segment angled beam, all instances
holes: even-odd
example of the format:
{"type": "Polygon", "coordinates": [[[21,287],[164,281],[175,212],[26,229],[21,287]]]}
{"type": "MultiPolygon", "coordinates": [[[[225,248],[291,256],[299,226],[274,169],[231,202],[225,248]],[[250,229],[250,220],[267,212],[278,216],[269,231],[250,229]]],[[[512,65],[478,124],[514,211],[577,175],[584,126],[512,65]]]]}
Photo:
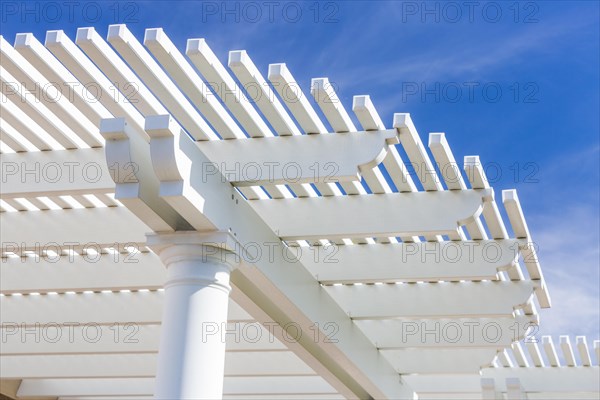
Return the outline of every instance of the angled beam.
{"type": "Polygon", "coordinates": [[[400,135],[400,141],[408,156],[411,163],[416,171],[417,175],[425,190],[430,191],[443,190],[443,188],[427,152],[422,142],[411,118],[409,113],[398,113],[394,115],[393,127],[399,131],[400,135]]]}
{"type": "Polygon", "coordinates": [[[451,191],[381,194],[366,196],[323,197],[302,199],[257,200],[249,202],[252,207],[277,235],[285,240],[301,240],[338,239],[350,237],[411,236],[435,234],[439,235],[456,233],[459,226],[470,222],[480,214],[483,203],[494,195],[489,191],[470,190],[457,192],[451,191]]]}
{"type": "Polygon", "coordinates": [[[87,117],[63,96],[57,98],[47,91],[56,84],[54,84],[48,80],[39,72],[20,54],[7,42],[0,36],[0,49],[2,66],[36,95],[36,99],[42,102],[62,121],[73,131],[77,133],[81,140],[89,147],[101,147],[103,143],[98,133],[98,130],[87,117]],[[38,90],[34,90],[37,86],[38,90]]]}
{"type": "Polygon", "coordinates": [[[238,79],[249,93],[255,93],[253,99],[279,136],[297,135],[301,134],[299,130],[273,91],[244,49],[240,51],[230,51],[228,66],[234,73],[238,79]]]}
{"type": "Polygon", "coordinates": [[[162,69],[142,45],[128,29],[125,25],[109,25],[108,41],[141,79],[145,84],[149,86],[169,111],[178,119],[189,134],[196,140],[214,140],[218,138],[213,130],[185,97],[167,74],[162,69]]]}
{"type": "Polygon", "coordinates": [[[326,290],[347,313],[354,319],[376,319],[402,317],[410,318],[477,317],[501,317],[512,316],[515,308],[522,308],[533,294],[534,284],[528,281],[510,282],[466,282],[454,283],[446,282],[434,283],[367,285],[343,285],[325,286],[326,290]]]}
{"type": "Polygon", "coordinates": [[[98,125],[101,119],[111,117],[110,113],[100,102],[88,101],[96,96],[80,83],[75,76],[40,42],[30,33],[25,33],[21,34],[17,34],[15,38],[14,48],[51,82],[59,82],[71,88],[70,94],[72,94],[71,100],[77,109],[81,111],[93,124],[98,125]]]}
{"type": "MultiPolygon", "coordinates": [[[[125,117],[129,123],[143,131],[143,117],[137,109],[127,99],[130,94],[122,87],[116,90],[113,84],[104,74],[63,31],[48,31],[46,35],[45,45],[48,49],[75,77],[80,82],[85,86],[90,85],[99,89],[89,93],[93,96],[89,98],[94,98],[108,110],[115,117],[125,117]]],[[[149,140],[145,136],[144,140],[149,140]]]]}
{"type": "Polygon", "coordinates": [[[588,346],[587,341],[585,336],[577,336],[576,339],[577,346],[582,366],[591,366],[592,364],[588,346]]]}
{"type": "Polygon", "coordinates": [[[185,94],[190,98],[193,103],[207,119],[223,139],[246,138],[244,133],[215,97],[208,86],[200,77],[189,62],[173,43],[161,28],[146,29],[144,44],[174,80],[185,94]]]}
{"type": "Polygon", "coordinates": [[[327,130],[323,124],[305,95],[285,64],[270,64],[268,71],[268,78],[271,83],[289,109],[304,132],[308,134],[327,133],[327,130]]]}
{"type": "Polygon", "coordinates": [[[341,181],[359,181],[359,167],[375,167],[385,155],[386,142],[395,141],[396,133],[393,129],[367,133],[357,132],[335,135],[307,135],[228,141],[198,142],[197,146],[212,162],[207,165],[201,165],[203,174],[214,174],[217,169],[234,185],[239,186],[310,183],[331,183],[341,181]]]}
{"type": "Polygon", "coordinates": [[[266,124],[239,87],[208,45],[205,39],[188,39],[186,47],[186,54],[188,57],[208,82],[213,85],[216,92],[243,127],[250,137],[267,137],[274,136],[266,124]]]}
{"type": "Polygon", "coordinates": [[[520,203],[516,190],[502,190],[502,199],[516,238],[528,239],[528,243],[522,248],[523,261],[529,274],[530,279],[538,281],[541,283],[536,291],[536,295],[542,308],[551,308],[551,301],[539,263],[535,243],[531,237],[529,231],[520,203]]]}
{"type": "Polygon", "coordinates": [[[508,270],[518,262],[520,241],[515,239],[500,241],[397,243],[395,244],[375,244],[360,246],[341,246],[333,245],[302,248],[298,251],[298,258],[307,269],[323,284],[342,283],[408,282],[425,281],[491,280],[496,278],[497,272],[508,270]]]}
{"type": "Polygon", "coordinates": [[[98,148],[90,149],[58,150],[51,151],[4,154],[0,155],[0,164],[2,188],[0,195],[3,199],[8,198],[31,197],[103,193],[115,192],[115,185],[111,177],[111,171],[104,154],[104,149],[98,148]]]}
{"type": "Polygon", "coordinates": [[[355,126],[336,93],[328,78],[316,78],[311,80],[311,93],[317,103],[320,107],[334,131],[339,133],[344,132],[353,132],[357,130],[355,126]]]}

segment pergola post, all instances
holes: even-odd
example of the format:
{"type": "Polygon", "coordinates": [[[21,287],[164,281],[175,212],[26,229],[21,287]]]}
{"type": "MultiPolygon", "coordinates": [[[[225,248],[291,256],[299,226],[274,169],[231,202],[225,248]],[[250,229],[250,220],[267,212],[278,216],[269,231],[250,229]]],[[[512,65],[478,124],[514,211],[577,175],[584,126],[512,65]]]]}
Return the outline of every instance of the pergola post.
{"type": "Polygon", "coordinates": [[[236,265],[235,260],[237,256],[214,243],[207,243],[205,235],[193,232],[148,235],[148,245],[160,258],[167,269],[167,279],[164,286],[165,293],[155,390],[155,399],[215,399],[222,398],[224,369],[225,341],[221,334],[226,325],[230,290],[230,274],[236,265]]]}

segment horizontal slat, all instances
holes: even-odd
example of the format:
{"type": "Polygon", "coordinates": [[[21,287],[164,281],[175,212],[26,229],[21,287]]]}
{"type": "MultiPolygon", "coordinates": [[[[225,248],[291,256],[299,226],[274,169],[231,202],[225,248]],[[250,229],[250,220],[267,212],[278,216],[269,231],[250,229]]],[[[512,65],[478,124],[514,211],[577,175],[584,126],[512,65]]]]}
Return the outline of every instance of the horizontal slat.
{"type": "Polygon", "coordinates": [[[529,281],[509,282],[482,282],[395,284],[369,285],[345,285],[325,286],[327,291],[352,318],[375,319],[400,317],[413,318],[448,317],[460,317],[479,316],[483,317],[512,316],[515,307],[523,307],[533,294],[533,283],[529,281]]]}
{"type": "Polygon", "coordinates": [[[481,212],[483,201],[491,195],[488,191],[466,190],[464,191],[450,191],[382,194],[362,196],[322,197],[298,199],[257,200],[249,202],[254,209],[276,234],[285,240],[302,240],[335,239],[359,237],[399,236],[416,236],[430,234],[448,234],[455,233],[459,225],[469,222],[481,212]]]}
{"type": "MultiPolygon", "coordinates": [[[[123,379],[54,379],[24,380],[21,385],[17,394],[21,397],[48,396],[83,396],[87,395],[102,396],[150,395],[154,393],[154,378],[123,379]]],[[[325,394],[337,392],[324,379],[318,376],[304,376],[302,377],[225,377],[224,382],[224,395],[245,394],[251,394],[255,393],[263,395],[274,394],[282,395],[291,394],[325,394]]]]}
{"type": "Polygon", "coordinates": [[[401,374],[416,374],[420,373],[424,374],[451,373],[457,374],[466,373],[475,373],[479,372],[480,368],[490,365],[497,351],[496,349],[404,349],[400,350],[380,350],[384,357],[389,360],[395,369],[401,374]]]}
{"type": "MultiPolygon", "coordinates": [[[[35,211],[4,213],[0,214],[0,230],[2,238],[3,251],[10,251],[14,245],[19,250],[31,249],[58,244],[61,249],[67,249],[69,243],[74,244],[80,244],[141,243],[145,242],[145,233],[151,230],[127,209],[123,207],[109,207],[107,208],[94,208],[59,210],[35,211]]],[[[55,250],[51,246],[49,250],[55,250]]]]}
{"type": "Polygon", "coordinates": [[[0,159],[0,167],[2,174],[2,198],[30,197],[102,193],[114,192],[115,188],[114,182],[111,178],[110,171],[102,148],[89,148],[91,149],[62,150],[8,154],[1,154],[0,159]]]}
{"type": "MultiPolygon", "coordinates": [[[[60,324],[69,323],[110,325],[116,323],[158,324],[162,319],[162,311],[164,292],[160,291],[144,292],[73,293],[50,295],[39,295],[9,296],[3,297],[0,303],[0,317],[3,324],[9,323],[30,326],[56,323],[60,324]]],[[[251,317],[234,302],[230,302],[228,321],[252,321],[251,317]]]]}
{"type": "MultiPolygon", "coordinates": [[[[158,257],[153,253],[147,252],[139,253],[88,254],[81,256],[71,256],[63,254],[59,256],[46,258],[33,256],[21,258],[3,258],[0,262],[0,287],[2,293],[10,293],[84,291],[135,289],[157,289],[162,287],[166,279],[166,269],[158,257]]],[[[98,251],[98,247],[90,246],[90,248],[98,251]]]]}
{"type": "Polygon", "coordinates": [[[322,246],[307,248],[299,248],[298,257],[304,266],[322,283],[363,283],[411,281],[466,280],[495,279],[497,272],[508,269],[518,261],[520,240],[506,240],[502,241],[453,242],[435,242],[380,244],[345,246],[322,246]]]}
{"type": "Polygon", "coordinates": [[[230,140],[195,143],[199,148],[213,163],[198,166],[204,176],[214,174],[219,170],[229,182],[239,186],[246,185],[316,183],[330,183],[340,181],[358,181],[359,166],[374,167],[385,154],[386,141],[395,139],[396,133],[393,129],[373,132],[356,132],[332,135],[305,135],[239,140],[230,140]]]}
{"type": "Polygon", "coordinates": [[[515,318],[509,317],[497,318],[441,319],[437,320],[425,319],[419,320],[401,319],[379,320],[354,320],[359,327],[379,349],[411,348],[499,348],[510,345],[512,341],[520,340],[525,336],[527,329],[537,324],[538,317],[534,316],[519,316],[515,318]]]}
{"type": "MultiPolygon", "coordinates": [[[[156,373],[158,354],[85,354],[83,355],[4,355],[0,360],[1,367],[4,379],[84,378],[154,377],[156,373]]],[[[226,352],[225,359],[225,376],[272,376],[285,375],[290,376],[315,375],[314,371],[305,364],[293,353],[288,351],[262,352],[226,352]]]]}
{"type": "MultiPolygon", "coordinates": [[[[2,345],[0,349],[1,356],[10,355],[82,354],[105,353],[117,354],[136,353],[158,353],[161,324],[145,324],[124,323],[108,325],[57,324],[41,324],[37,326],[21,326],[19,323],[7,323],[2,324],[2,345]]],[[[268,330],[258,322],[244,321],[246,322],[230,322],[226,327],[214,326],[207,328],[207,338],[214,335],[219,335],[226,342],[226,351],[275,351],[287,349],[285,343],[294,339],[293,335],[283,337],[283,342],[274,337],[272,333],[279,333],[280,328],[267,324],[268,330]]]]}
{"type": "MultiPolygon", "coordinates": [[[[561,367],[563,368],[503,368],[485,369],[482,373],[483,377],[495,378],[499,385],[499,389],[503,389],[506,378],[514,377],[518,377],[526,392],[554,392],[563,393],[565,398],[569,398],[569,392],[598,392],[600,387],[600,367],[576,368],[561,367]]],[[[573,398],[586,398],[576,396],[573,398]]]]}

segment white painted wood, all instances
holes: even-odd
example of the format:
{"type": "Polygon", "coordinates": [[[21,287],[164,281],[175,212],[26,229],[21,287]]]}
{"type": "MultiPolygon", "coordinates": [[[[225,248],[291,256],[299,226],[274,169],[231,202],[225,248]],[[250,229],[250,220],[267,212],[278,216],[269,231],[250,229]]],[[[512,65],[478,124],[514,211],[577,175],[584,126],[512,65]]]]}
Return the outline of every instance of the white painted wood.
{"type": "MultiPolygon", "coordinates": [[[[158,353],[160,332],[160,324],[123,323],[98,326],[82,324],[78,326],[59,324],[41,324],[37,327],[24,327],[17,323],[6,322],[3,326],[3,343],[0,354],[4,355],[38,355],[61,354],[65,355],[74,354],[125,354],[158,353]],[[39,341],[35,336],[34,329],[39,329],[39,341]]],[[[282,329],[271,325],[267,325],[268,329],[264,327],[258,322],[245,321],[243,322],[231,322],[214,333],[226,341],[226,350],[236,352],[249,351],[274,352],[287,350],[286,346],[290,340],[280,341],[271,334],[282,329]]]]}
{"type": "Polygon", "coordinates": [[[232,113],[244,128],[250,137],[268,137],[273,135],[269,128],[254,108],[251,103],[207,44],[205,39],[188,39],[186,49],[186,54],[192,62],[204,77],[206,81],[215,86],[214,90],[227,106],[232,113]]]}
{"type": "Polygon", "coordinates": [[[325,286],[326,290],[347,313],[354,319],[374,319],[402,317],[411,318],[452,317],[494,317],[511,316],[515,308],[522,308],[533,294],[533,284],[527,281],[515,282],[477,282],[397,284],[371,285],[347,285],[325,286]]]}
{"type": "Polygon", "coordinates": [[[298,123],[305,133],[310,134],[327,133],[327,129],[323,124],[300,87],[285,64],[269,64],[268,79],[271,83],[298,123]]]}
{"type": "Polygon", "coordinates": [[[116,186],[111,178],[111,172],[105,158],[104,150],[100,148],[88,149],[60,150],[51,151],[4,154],[0,155],[0,168],[2,172],[2,191],[0,195],[3,198],[31,197],[102,193],[113,192],[116,186]]]}
{"type": "Polygon", "coordinates": [[[3,38],[0,38],[0,52],[2,56],[1,66],[5,69],[21,82],[25,83],[27,88],[35,93],[38,100],[42,102],[66,124],[73,131],[90,147],[100,147],[102,144],[102,140],[98,133],[98,128],[89,120],[72,104],[68,100],[65,96],[57,96],[48,91],[54,85],[41,74],[3,38]],[[36,86],[41,89],[34,91],[36,86]]]}
{"type": "Polygon", "coordinates": [[[9,247],[13,244],[19,250],[42,248],[59,245],[61,250],[73,246],[97,243],[103,245],[113,243],[140,243],[145,241],[144,233],[148,232],[149,228],[124,207],[110,207],[108,208],[74,209],[64,210],[51,210],[39,212],[13,213],[0,213],[0,230],[4,247],[3,251],[11,251],[9,247]],[[13,229],[17,225],[20,229],[13,229]]]}
{"type": "Polygon", "coordinates": [[[352,237],[396,236],[415,236],[431,234],[446,234],[456,232],[458,226],[468,222],[479,215],[482,205],[490,193],[483,191],[469,191],[451,192],[438,192],[398,193],[364,196],[324,197],[303,199],[258,200],[249,202],[251,206],[278,236],[285,240],[306,239],[332,239],[352,237]]]}
{"type": "Polygon", "coordinates": [[[590,366],[593,364],[592,363],[587,343],[586,337],[584,336],[577,336],[576,339],[577,346],[579,354],[580,360],[582,366],[590,366]]]}
{"type": "MultiPolygon", "coordinates": [[[[19,389],[18,396],[24,397],[43,396],[102,396],[149,395],[153,394],[154,378],[139,378],[137,379],[80,379],[74,380],[54,379],[24,380],[19,389]]],[[[306,376],[301,377],[227,377],[224,381],[224,395],[238,395],[256,393],[284,396],[288,394],[331,394],[337,392],[325,380],[317,376],[306,376]]]]}
{"type": "Polygon", "coordinates": [[[436,349],[416,349],[391,350],[381,350],[382,355],[391,362],[394,367],[400,373],[424,374],[449,373],[459,374],[463,373],[477,373],[482,367],[489,366],[496,353],[496,349],[436,349]]]}
{"type": "Polygon", "coordinates": [[[433,348],[437,349],[452,348],[500,348],[510,346],[513,341],[524,339],[528,327],[537,323],[539,318],[530,316],[519,316],[515,318],[510,317],[492,318],[463,318],[423,319],[406,319],[366,320],[356,319],[355,323],[377,347],[383,350],[407,348],[433,348]]]}
{"type": "Polygon", "coordinates": [[[400,141],[408,156],[425,190],[430,191],[443,190],[440,180],[436,173],[429,157],[409,114],[405,113],[398,113],[394,115],[393,127],[399,131],[400,135],[400,141]]]}
{"type": "MultiPolygon", "coordinates": [[[[161,288],[166,278],[166,270],[156,255],[149,252],[141,252],[129,253],[125,252],[112,254],[94,254],[72,255],[63,254],[59,257],[39,257],[33,256],[22,258],[4,258],[0,260],[0,284],[1,292],[5,294],[35,292],[41,293],[54,292],[141,289],[156,289],[161,288]]],[[[90,244],[89,248],[98,250],[97,246],[90,244]]],[[[130,243],[135,247],[139,247],[138,243],[130,243]]]]}
{"type": "Polygon", "coordinates": [[[90,101],[96,97],[92,92],[96,87],[90,87],[91,91],[79,82],[75,76],[63,65],[56,59],[49,50],[30,33],[24,33],[22,34],[17,34],[15,38],[14,48],[51,82],[59,82],[65,86],[70,88],[70,100],[93,124],[98,125],[101,119],[111,117],[110,113],[99,101],[90,101]]]}
{"type": "Polygon", "coordinates": [[[134,104],[137,109],[144,115],[160,114],[168,112],[155,96],[110,46],[96,31],[93,27],[78,28],[75,42],[106,76],[110,79],[114,86],[127,94],[127,100],[134,104]]]}
{"type": "MultiPolygon", "coordinates": [[[[71,355],[4,355],[0,361],[5,379],[56,379],[105,378],[125,378],[154,377],[158,366],[157,354],[75,354],[71,355]]],[[[226,353],[224,376],[315,376],[314,372],[296,356],[291,351],[237,351],[226,353]]],[[[90,338],[94,338],[94,333],[90,333],[90,338]]]]}
{"type": "Polygon", "coordinates": [[[165,73],[148,52],[129,30],[125,25],[110,25],[107,40],[146,85],[150,86],[166,108],[177,118],[189,134],[196,140],[214,140],[218,138],[213,130],[185,97],[172,81],[170,77],[165,73]]]}
{"type": "MultiPolygon", "coordinates": [[[[75,293],[40,295],[5,296],[0,303],[2,314],[0,318],[3,324],[11,323],[24,324],[28,327],[37,324],[44,325],[56,323],[61,325],[76,324],[84,325],[89,324],[110,325],[115,323],[124,324],[128,323],[149,324],[160,324],[163,305],[164,291],[131,292],[90,293],[75,293]],[[116,314],[114,310],[121,310],[116,314]]],[[[228,321],[253,321],[252,317],[233,303],[229,307],[228,321]]]]}
{"type": "Polygon", "coordinates": [[[345,132],[352,132],[357,130],[355,126],[336,93],[332,84],[330,83],[328,78],[314,78],[311,82],[311,94],[327,119],[334,131],[338,133],[345,132]]]}
{"type": "Polygon", "coordinates": [[[114,117],[125,117],[129,123],[138,128],[143,128],[144,124],[142,115],[137,110],[127,99],[132,93],[122,88],[115,88],[112,83],[69,37],[62,31],[48,31],[46,35],[45,45],[48,49],[84,86],[89,85],[95,89],[89,93],[95,96],[96,101],[103,105],[114,117]]]}
{"type": "Polygon", "coordinates": [[[144,44],[192,102],[207,119],[221,137],[225,139],[240,138],[245,138],[246,136],[226,110],[218,101],[207,84],[203,81],[190,64],[161,28],[146,29],[144,44]]]}
{"type": "Polygon", "coordinates": [[[299,261],[323,284],[341,283],[409,282],[426,281],[492,280],[496,278],[497,272],[507,270],[519,260],[519,241],[515,239],[503,241],[454,242],[437,242],[378,244],[362,246],[342,246],[332,245],[300,249],[298,255],[299,261]]]}
{"type": "Polygon", "coordinates": [[[385,156],[386,141],[395,140],[396,132],[392,130],[387,130],[369,133],[357,132],[333,135],[310,135],[262,138],[250,140],[199,142],[195,145],[213,162],[200,166],[203,175],[214,174],[218,169],[234,186],[246,185],[316,183],[333,183],[339,181],[359,180],[358,173],[359,167],[372,168],[385,156]]]}
{"type": "Polygon", "coordinates": [[[576,363],[572,347],[569,338],[569,336],[563,336],[561,335],[559,339],[560,341],[560,345],[566,365],[566,366],[573,367],[577,364],[576,363]]]}
{"type": "Polygon", "coordinates": [[[301,134],[297,127],[273,91],[244,49],[240,51],[231,51],[229,54],[229,60],[228,65],[250,96],[260,109],[279,136],[297,135],[301,134]]]}

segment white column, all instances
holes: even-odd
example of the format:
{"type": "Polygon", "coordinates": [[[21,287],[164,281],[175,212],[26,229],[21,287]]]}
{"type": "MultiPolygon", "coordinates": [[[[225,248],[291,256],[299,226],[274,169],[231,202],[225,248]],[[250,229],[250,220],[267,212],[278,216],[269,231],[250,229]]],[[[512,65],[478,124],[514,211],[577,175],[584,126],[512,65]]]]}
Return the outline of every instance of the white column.
{"type": "Polygon", "coordinates": [[[235,254],[204,242],[202,234],[183,232],[174,234],[154,235],[148,237],[148,245],[161,259],[167,269],[167,280],[165,284],[165,300],[162,321],[155,394],[155,399],[222,399],[225,349],[225,342],[220,331],[226,327],[230,285],[230,272],[235,266],[235,254]]]}

